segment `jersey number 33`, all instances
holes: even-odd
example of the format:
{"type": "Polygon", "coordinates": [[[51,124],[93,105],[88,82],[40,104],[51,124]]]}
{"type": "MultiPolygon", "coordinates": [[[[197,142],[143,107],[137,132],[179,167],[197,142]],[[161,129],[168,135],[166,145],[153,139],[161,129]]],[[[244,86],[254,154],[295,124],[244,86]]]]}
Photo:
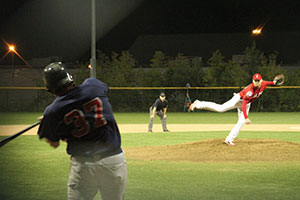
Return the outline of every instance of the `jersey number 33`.
{"type": "MultiPolygon", "coordinates": [[[[69,126],[72,122],[76,129],[72,130],[72,135],[75,137],[81,137],[89,133],[90,127],[90,125],[82,111],[77,109],[75,109],[65,115],[64,118],[64,123],[69,126]]],[[[103,109],[102,103],[101,99],[97,97],[88,102],[84,104],[83,105],[84,112],[87,113],[91,112],[95,113],[94,115],[93,122],[95,127],[98,128],[106,124],[107,122],[102,113],[103,109]]]]}

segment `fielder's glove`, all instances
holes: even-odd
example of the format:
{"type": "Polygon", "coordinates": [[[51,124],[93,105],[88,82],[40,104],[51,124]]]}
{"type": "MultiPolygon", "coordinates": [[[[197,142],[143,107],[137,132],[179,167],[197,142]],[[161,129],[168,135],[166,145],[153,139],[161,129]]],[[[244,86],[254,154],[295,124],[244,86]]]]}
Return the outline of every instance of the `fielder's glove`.
{"type": "Polygon", "coordinates": [[[273,80],[274,84],[278,86],[282,85],[284,82],[284,78],[285,78],[283,74],[279,74],[281,75],[276,75],[274,79],[273,80]]]}

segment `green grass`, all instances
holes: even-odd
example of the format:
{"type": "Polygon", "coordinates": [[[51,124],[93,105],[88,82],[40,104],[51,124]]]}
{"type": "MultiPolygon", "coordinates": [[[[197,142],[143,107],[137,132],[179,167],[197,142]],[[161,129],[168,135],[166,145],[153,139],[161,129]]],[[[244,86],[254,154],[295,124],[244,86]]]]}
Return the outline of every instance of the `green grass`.
{"type": "MultiPolygon", "coordinates": [[[[126,193],[126,199],[135,200],[162,199],[166,200],[197,199],[288,199],[297,199],[300,195],[300,162],[282,162],[226,163],[205,163],[183,162],[151,161],[144,161],[127,159],[129,176],[126,193]]],[[[65,152],[66,145],[64,142],[58,149],[53,149],[43,142],[38,140],[36,136],[21,136],[1,148],[0,155],[1,162],[0,169],[1,174],[0,185],[1,190],[0,195],[0,199],[19,199],[25,200],[33,199],[40,200],[46,199],[48,200],[65,199],[67,182],[69,171],[69,158],[65,152]]],[[[213,133],[205,132],[190,133],[152,134],[149,138],[143,133],[138,133],[122,134],[124,147],[179,144],[178,143],[195,141],[217,137],[223,137],[227,132],[217,132],[213,133]]],[[[291,133],[282,135],[269,132],[262,135],[254,132],[242,132],[243,137],[255,137],[259,135],[263,138],[271,137],[289,140],[294,136],[300,142],[300,133],[291,133]]]]}
{"type": "Polygon", "coordinates": [[[211,199],[230,200],[251,199],[255,200],[264,199],[280,199],[284,200],[289,199],[299,199],[299,174],[300,163],[207,163],[166,162],[154,162],[129,161],[130,168],[129,173],[131,176],[128,182],[127,199],[137,199],[150,200],[155,199],[174,200],[183,200],[187,199],[192,200],[211,199]]]}
{"type": "MultiPolygon", "coordinates": [[[[251,199],[256,200],[289,200],[300,199],[300,162],[246,162],[216,163],[179,162],[155,161],[144,161],[127,158],[129,174],[126,195],[126,200],[200,200],[204,199],[229,200],[251,199]]],[[[49,200],[66,199],[66,194],[69,171],[69,157],[66,153],[66,144],[62,143],[60,147],[54,149],[44,142],[39,140],[36,136],[21,136],[0,148],[0,199],[27,200],[49,200]]],[[[216,138],[223,138],[229,133],[225,131],[215,132],[173,132],[164,134],[130,133],[122,134],[122,143],[124,148],[141,146],[149,146],[170,145],[216,138]]],[[[209,120],[221,119],[219,123],[235,123],[237,113],[192,113],[168,113],[168,123],[213,123],[209,120]]],[[[250,118],[257,123],[289,123],[299,124],[299,113],[251,113],[250,118]],[[297,120],[293,119],[298,116],[297,120]]],[[[239,138],[266,138],[290,141],[300,143],[300,132],[262,132],[242,131],[239,138]]],[[[0,113],[1,124],[16,124],[20,122],[27,124],[35,122],[40,113],[31,113],[27,114],[21,113],[0,113]]],[[[116,113],[115,116],[119,123],[148,123],[148,113],[116,113]]]]}
{"type": "Polygon", "coordinates": [[[38,118],[39,117],[43,115],[43,113],[33,112],[0,112],[0,125],[6,125],[17,124],[15,125],[24,124],[32,124],[36,122],[38,118]]]}
{"type": "MultiPolygon", "coordinates": [[[[167,112],[167,120],[169,124],[228,124],[236,123],[237,119],[237,112],[227,112],[223,113],[207,112],[195,112],[191,113],[167,112]]],[[[299,124],[300,114],[299,112],[250,112],[249,117],[253,123],[258,124],[299,124]]],[[[17,124],[32,124],[37,121],[37,117],[42,116],[42,113],[34,112],[36,113],[23,113],[5,112],[0,114],[0,125],[17,124]]],[[[116,119],[118,123],[123,124],[147,124],[149,120],[149,113],[114,113],[116,119]]],[[[161,123],[158,117],[156,115],[154,122],[157,123],[161,123]]]]}

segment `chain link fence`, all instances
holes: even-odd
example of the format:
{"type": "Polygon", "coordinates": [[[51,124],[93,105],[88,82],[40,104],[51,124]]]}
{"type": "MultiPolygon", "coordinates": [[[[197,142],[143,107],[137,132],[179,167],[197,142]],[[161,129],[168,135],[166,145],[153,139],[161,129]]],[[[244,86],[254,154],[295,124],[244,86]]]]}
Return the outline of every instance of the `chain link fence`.
{"type": "MultiPolygon", "coordinates": [[[[188,93],[191,101],[198,99],[200,100],[211,101],[221,104],[230,99],[234,93],[238,93],[242,88],[215,88],[213,89],[204,87],[200,89],[187,89],[183,87],[175,87],[170,89],[170,87],[152,88],[132,88],[120,89],[111,87],[108,95],[113,108],[114,112],[148,112],[149,108],[159,96],[160,92],[165,92],[169,103],[168,112],[184,112],[188,93]]],[[[56,97],[49,93],[43,88],[36,87],[32,88],[28,87],[6,87],[8,88],[0,87],[0,112],[13,112],[17,111],[36,112],[42,112],[56,97]]],[[[259,112],[296,112],[300,111],[300,87],[292,88],[294,87],[280,88],[269,87],[270,89],[265,90],[263,95],[251,105],[251,110],[259,112]]]]}

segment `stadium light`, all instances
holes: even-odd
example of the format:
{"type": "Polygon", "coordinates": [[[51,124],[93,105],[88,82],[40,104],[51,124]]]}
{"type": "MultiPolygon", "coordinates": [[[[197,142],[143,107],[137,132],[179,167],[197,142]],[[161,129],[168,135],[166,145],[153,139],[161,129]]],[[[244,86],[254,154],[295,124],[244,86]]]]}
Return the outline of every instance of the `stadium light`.
{"type": "Polygon", "coordinates": [[[15,47],[16,46],[12,45],[7,46],[9,47],[9,51],[15,52],[16,50],[15,51],[15,47]]]}
{"type": "Polygon", "coordinates": [[[252,35],[260,35],[262,30],[262,28],[257,28],[252,30],[252,35]]]}
{"type": "Polygon", "coordinates": [[[28,67],[32,67],[20,54],[16,49],[16,46],[12,44],[10,44],[4,40],[5,44],[6,44],[8,49],[6,53],[0,58],[0,62],[10,53],[12,52],[12,60],[14,66],[14,54],[16,54],[28,67]]]}

